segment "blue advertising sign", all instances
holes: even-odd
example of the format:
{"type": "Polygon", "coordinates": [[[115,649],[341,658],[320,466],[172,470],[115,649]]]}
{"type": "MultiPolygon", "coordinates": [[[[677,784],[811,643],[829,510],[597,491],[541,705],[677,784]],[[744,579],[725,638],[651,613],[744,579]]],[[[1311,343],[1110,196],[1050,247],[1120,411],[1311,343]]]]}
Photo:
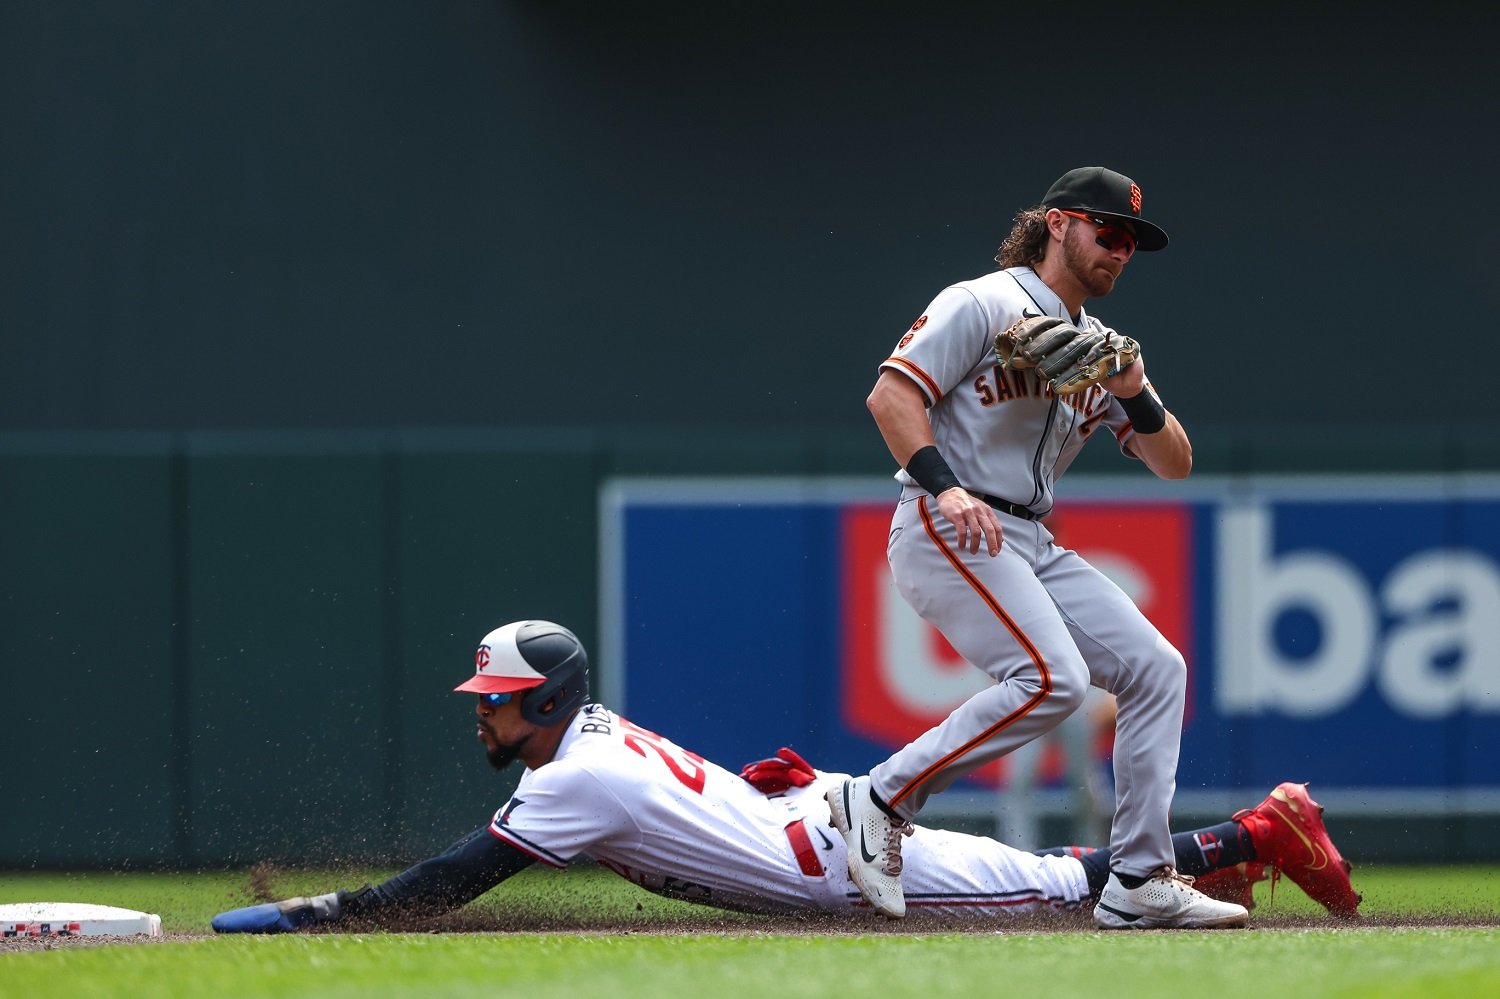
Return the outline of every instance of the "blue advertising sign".
{"type": "MultiPolygon", "coordinates": [[[[1228,808],[1287,778],[1315,782],[1322,800],[1346,811],[1500,812],[1500,520],[1500,481],[1466,476],[1429,481],[1268,479],[1122,485],[1114,480],[1073,480],[1048,527],[1118,583],[1189,661],[1190,687],[1179,776],[1179,802],[1228,808]]],[[[864,772],[989,682],[911,611],[890,584],[883,551],[896,491],[888,480],[614,480],[602,495],[601,537],[605,696],[634,719],[727,766],[791,745],[824,769],[864,772]]],[[[1007,780],[1003,761],[929,804],[948,811],[993,811],[992,787],[1007,780]]]]}

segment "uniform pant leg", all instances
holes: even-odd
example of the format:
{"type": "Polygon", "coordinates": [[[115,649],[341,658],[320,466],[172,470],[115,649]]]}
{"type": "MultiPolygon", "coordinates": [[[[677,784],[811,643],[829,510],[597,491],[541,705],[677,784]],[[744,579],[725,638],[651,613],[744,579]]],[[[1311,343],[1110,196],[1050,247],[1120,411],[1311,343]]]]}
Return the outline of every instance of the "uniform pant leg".
{"type": "Polygon", "coordinates": [[[1078,909],[1090,896],[1088,880],[1084,866],[1074,857],[1040,856],[1018,850],[989,838],[918,827],[903,847],[903,890],[908,910],[955,917],[992,918],[1051,910],[1078,909]]]}
{"type": "Polygon", "coordinates": [[[975,555],[956,547],[956,532],[926,496],[898,504],[888,550],[894,580],[899,591],[926,621],[938,629],[960,655],[998,681],[957,707],[942,723],[926,732],[871,771],[872,788],[896,813],[914,818],[929,796],[948,787],[958,778],[1046,732],[1079,706],[1087,689],[1088,671],[1063,619],[1032,569],[1040,525],[1007,516],[1002,518],[1006,537],[1001,553],[992,559],[984,549],[975,555]]]}
{"type": "Polygon", "coordinates": [[[1111,831],[1112,867],[1126,874],[1143,875],[1175,861],[1168,821],[1175,785],[1186,692],[1186,665],[1182,657],[1117,586],[1077,554],[1054,546],[1039,566],[1039,572],[1088,667],[1093,684],[1116,695],[1118,708],[1113,759],[1114,763],[1116,805],[1111,831]]]}
{"type": "Polygon", "coordinates": [[[996,796],[997,839],[1011,847],[1028,851],[1043,847],[1040,832],[1040,797],[1041,771],[1048,746],[1054,736],[1070,723],[1075,714],[1062,722],[1054,729],[1011,751],[1005,756],[1006,774],[1005,786],[996,796]]]}
{"type": "Polygon", "coordinates": [[[1057,732],[1065,746],[1072,817],[1072,833],[1068,843],[1076,845],[1099,845],[1107,842],[1115,802],[1113,789],[1095,755],[1095,738],[1098,712],[1101,702],[1111,695],[1097,687],[1091,686],[1082,706],[1058,726],[1057,732]]]}

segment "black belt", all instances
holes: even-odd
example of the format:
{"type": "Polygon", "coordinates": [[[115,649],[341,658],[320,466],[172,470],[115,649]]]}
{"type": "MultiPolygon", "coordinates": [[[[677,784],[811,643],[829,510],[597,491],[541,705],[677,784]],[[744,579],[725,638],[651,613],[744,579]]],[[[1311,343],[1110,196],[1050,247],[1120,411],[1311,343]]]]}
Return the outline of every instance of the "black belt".
{"type": "Polygon", "coordinates": [[[1037,521],[1041,519],[1039,515],[1027,508],[997,497],[981,493],[972,494],[997,510],[1028,521],[1037,521]]]}

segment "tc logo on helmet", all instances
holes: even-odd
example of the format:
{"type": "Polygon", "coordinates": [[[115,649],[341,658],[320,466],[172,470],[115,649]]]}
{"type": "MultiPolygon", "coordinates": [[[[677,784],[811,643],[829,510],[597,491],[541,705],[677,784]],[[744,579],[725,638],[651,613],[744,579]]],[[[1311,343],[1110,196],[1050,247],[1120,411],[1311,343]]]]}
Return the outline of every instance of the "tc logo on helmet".
{"type": "Polygon", "coordinates": [[[489,646],[482,645],[476,650],[475,659],[476,672],[482,671],[484,667],[488,665],[490,660],[490,653],[489,646]]]}

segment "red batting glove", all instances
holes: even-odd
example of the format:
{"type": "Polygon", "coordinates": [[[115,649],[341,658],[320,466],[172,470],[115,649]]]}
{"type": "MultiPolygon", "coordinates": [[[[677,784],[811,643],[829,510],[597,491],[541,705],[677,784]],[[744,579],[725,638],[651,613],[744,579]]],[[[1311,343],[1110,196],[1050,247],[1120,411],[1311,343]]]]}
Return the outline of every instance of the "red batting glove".
{"type": "Polygon", "coordinates": [[[746,763],[739,775],[762,793],[771,794],[782,792],[791,787],[805,787],[816,779],[814,768],[792,749],[783,746],[774,757],[746,763]]]}

